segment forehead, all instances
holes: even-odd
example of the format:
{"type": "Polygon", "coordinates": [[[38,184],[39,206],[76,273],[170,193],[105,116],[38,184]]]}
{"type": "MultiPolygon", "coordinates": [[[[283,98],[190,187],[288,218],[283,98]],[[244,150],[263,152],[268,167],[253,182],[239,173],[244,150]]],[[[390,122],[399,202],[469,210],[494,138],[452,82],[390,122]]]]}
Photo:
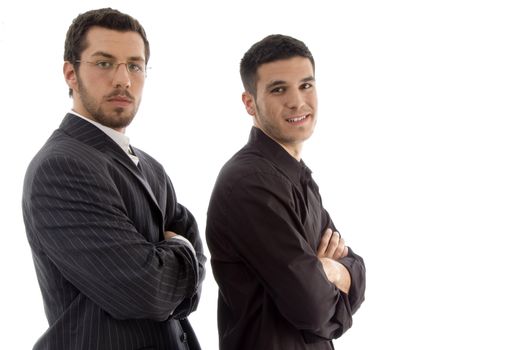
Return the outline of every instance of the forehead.
{"type": "Polygon", "coordinates": [[[82,52],[82,56],[88,57],[97,53],[103,52],[119,58],[140,57],[143,59],[145,58],[145,51],[144,42],[141,36],[137,32],[129,31],[118,31],[95,26],[89,29],[86,35],[86,49],[82,52]]]}
{"type": "Polygon", "coordinates": [[[266,84],[273,81],[278,81],[278,80],[292,83],[297,82],[309,77],[314,77],[314,73],[312,64],[308,58],[298,56],[290,58],[266,63],[259,66],[257,70],[258,83],[266,84]]]}

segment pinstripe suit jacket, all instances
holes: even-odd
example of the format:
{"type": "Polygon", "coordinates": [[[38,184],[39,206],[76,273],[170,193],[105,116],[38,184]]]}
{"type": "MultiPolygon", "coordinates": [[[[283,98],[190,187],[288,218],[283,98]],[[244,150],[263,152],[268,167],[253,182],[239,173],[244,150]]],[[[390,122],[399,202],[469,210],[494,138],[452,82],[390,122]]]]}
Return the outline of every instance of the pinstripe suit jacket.
{"type": "Polygon", "coordinates": [[[34,349],[105,349],[200,349],[186,316],[197,308],[203,278],[205,258],[195,219],[187,209],[178,203],[171,182],[160,164],[144,152],[134,149],[139,159],[138,168],[117,144],[95,126],[69,113],[29,165],[24,182],[23,201],[23,212],[26,231],[43,297],[49,328],[37,342],[34,349]],[[164,230],[171,230],[184,236],[194,245],[195,255],[188,243],[177,239],[164,240],[164,230]]]}

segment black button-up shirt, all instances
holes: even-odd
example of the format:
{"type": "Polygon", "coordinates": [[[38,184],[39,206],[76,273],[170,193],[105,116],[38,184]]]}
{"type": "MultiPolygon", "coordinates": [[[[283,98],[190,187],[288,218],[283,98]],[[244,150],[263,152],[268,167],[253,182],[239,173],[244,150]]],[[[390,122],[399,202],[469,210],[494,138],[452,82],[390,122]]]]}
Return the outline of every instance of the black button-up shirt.
{"type": "Polygon", "coordinates": [[[282,147],[257,128],[252,128],[248,144],[228,161],[219,174],[211,199],[208,211],[206,234],[214,276],[219,286],[218,319],[220,348],[224,350],[333,349],[331,339],[337,338],[351,326],[353,314],[363,301],[365,286],[365,269],[363,260],[350,249],[348,256],[338,260],[350,271],[352,282],[349,294],[343,293],[328,281],[316,253],[322,234],[328,227],[335,229],[329,214],[323,207],[318,188],[305,164],[289,155],[282,147]]]}

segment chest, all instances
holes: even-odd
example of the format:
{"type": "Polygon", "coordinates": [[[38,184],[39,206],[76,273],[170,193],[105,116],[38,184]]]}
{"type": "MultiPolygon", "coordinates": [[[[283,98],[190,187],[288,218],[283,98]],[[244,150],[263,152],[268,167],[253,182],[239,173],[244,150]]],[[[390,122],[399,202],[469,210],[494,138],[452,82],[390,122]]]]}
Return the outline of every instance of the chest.
{"type": "Polygon", "coordinates": [[[139,232],[150,242],[157,242],[163,237],[164,227],[164,219],[166,208],[166,190],[160,185],[158,180],[152,178],[153,175],[144,171],[139,175],[130,173],[128,169],[117,168],[112,172],[112,178],[116,189],[120,196],[122,207],[127,217],[139,232]]]}
{"type": "Polygon", "coordinates": [[[305,239],[314,251],[317,248],[323,231],[329,226],[328,217],[322,205],[321,197],[316,187],[307,185],[300,186],[294,186],[293,194],[294,210],[300,225],[300,231],[305,239]]]}

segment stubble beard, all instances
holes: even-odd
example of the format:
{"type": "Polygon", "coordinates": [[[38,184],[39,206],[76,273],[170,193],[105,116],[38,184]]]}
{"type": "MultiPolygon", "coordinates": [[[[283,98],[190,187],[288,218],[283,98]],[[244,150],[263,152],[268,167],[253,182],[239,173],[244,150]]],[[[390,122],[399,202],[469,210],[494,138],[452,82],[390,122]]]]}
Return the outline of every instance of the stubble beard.
{"type": "MultiPolygon", "coordinates": [[[[89,93],[80,79],[78,79],[79,97],[85,109],[90,115],[93,120],[107,127],[114,129],[122,129],[130,125],[135,116],[139,106],[140,100],[130,112],[126,113],[124,108],[120,107],[114,108],[112,115],[109,115],[104,112],[102,108],[102,104],[98,104],[95,98],[89,93]]],[[[131,95],[125,90],[121,89],[113,91],[111,95],[116,93],[128,96],[135,101],[131,95]]],[[[107,96],[102,97],[106,98],[107,96]]]]}
{"type": "MultiPolygon", "coordinates": [[[[255,103],[256,108],[258,116],[259,123],[262,130],[269,136],[276,141],[282,144],[293,144],[302,143],[311,137],[314,131],[315,124],[312,125],[312,129],[308,131],[306,136],[299,139],[294,135],[289,135],[282,131],[278,125],[274,125],[267,116],[263,114],[257,103],[255,103]]],[[[305,130],[307,127],[300,127],[300,130],[305,130]]],[[[313,122],[316,123],[316,120],[313,122]]]]}

